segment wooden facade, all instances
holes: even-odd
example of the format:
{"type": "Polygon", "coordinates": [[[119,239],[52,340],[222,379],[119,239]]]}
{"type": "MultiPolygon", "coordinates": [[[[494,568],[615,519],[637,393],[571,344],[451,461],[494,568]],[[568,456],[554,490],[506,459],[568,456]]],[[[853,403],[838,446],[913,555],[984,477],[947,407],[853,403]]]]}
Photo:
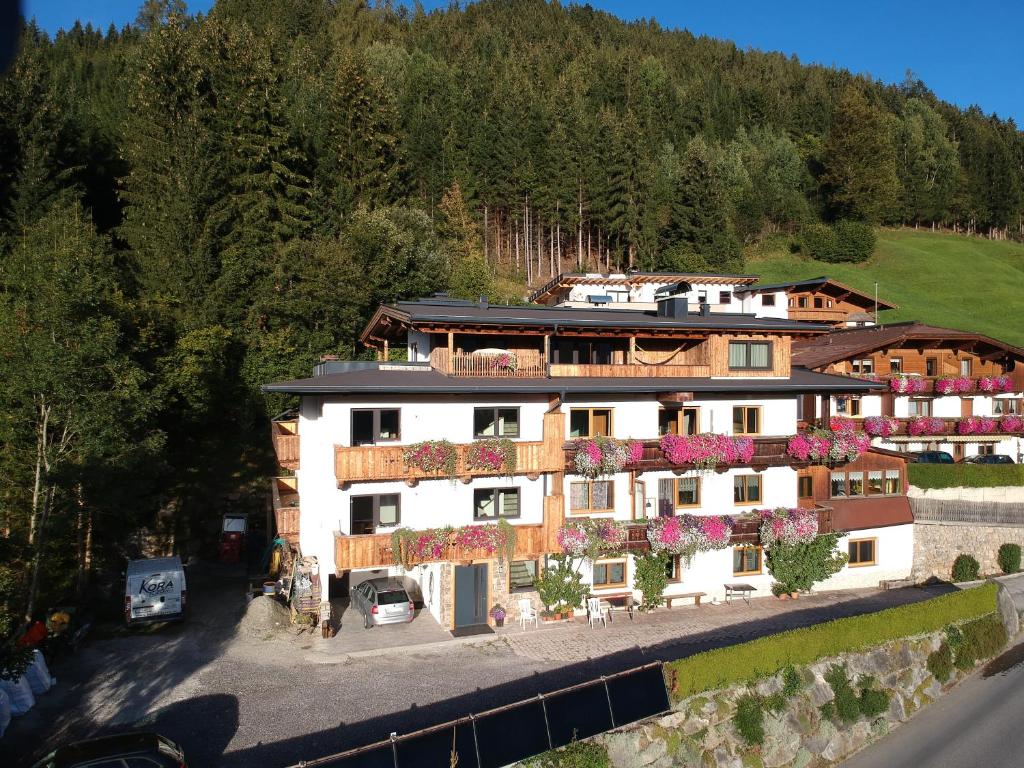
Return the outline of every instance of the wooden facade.
{"type": "MultiPolygon", "coordinates": [[[[999,376],[1005,372],[1002,365],[989,355],[982,355],[966,350],[941,347],[939,342],[922,341],[920,345],[893,347],[855,355],[850,359],[840,361],[828,366],[826,373],[855,374],[853,360],[871,360],[874,375],[887,378],[896,373],[924,377],[931,381],[943,377],[961,376],[965,360],[969,370],[964,375],[975,379],[986,376],[999,376]],[[892,371],[892,360],[899,360],[900,371],[892,371]]],[[[1001,350],[997,356],[1003,356],[1001,350]]]]}
{"type": "Polygon", "coordinates": [[[799,498],[800,505],[805,507],[828,506],[835,500],[831,497],[830,481],[832,471],[836,470],[844,472],[874,472],[899,471],[899,494],[878,494],[888,496],[905,496],[908,486],[906,466],[909,458],[889,451],[870,450],[855,460],[835,468],[823,465],[809,465],[801,469],[798,476],[808,476],[812,478],[812,496],[799,498]]]}
{"type": "Polygon", "coordinates": [[[272,504],[277,535],[293,545],[298,543],[300,520],[299,494],[297,488],[297,478],[291,477],[277,477],[272,480],[272,504]]]}
{"type": "Polygon", "coordinates": [[[275,420],[271,422],[271,433],[272,443],[279,465],[284,468],[293,471],[297,469],[299,465],[300,447],[298,431],[298,422],[296,418],[281,420],[275,420]]]}
{"type": "MultiPolygon", "coordinates": [[[[404,480],[412,484],[421,479],[437,479],[445,476],[442,471],[430,472],[404,466],[403,453],[409,446],[370,446],[353,447],[335,446],[335,476],[339,486],[352,482],[395,480],[404,480]]],[[[516,474],[535,475],[562,470],[564,461],[562,447],[564,432],[564,414],[559,412],[544,413],[543,440],[515,442],[517,454],[516,474]]],[[[456,477],[467,479],[480,476],[501,476],[503,471],[474,469],[467,466],[467,457],[473,444],[457,444],[456,477]]]]}
{"type": "Polygon", "coordinates": [[[727,335],[727,334],[710,336],[707,341],[709,348],[710,377],[779,377],[788,378],[791,374],[791,348],[790,337],[784,336],[761,334],[727,335]],[[729,368],[729,343],[733,341],[766,341],[771,343],[771,354],[770,367],[763,370],[750,369],[734,370],[729,368]]]}

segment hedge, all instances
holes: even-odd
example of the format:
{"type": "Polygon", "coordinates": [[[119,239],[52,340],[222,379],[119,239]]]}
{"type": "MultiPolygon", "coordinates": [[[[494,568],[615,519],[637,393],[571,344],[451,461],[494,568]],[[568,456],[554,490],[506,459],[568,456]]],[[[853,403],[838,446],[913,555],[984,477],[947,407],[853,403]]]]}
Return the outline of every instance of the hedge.
{"type": "Polygon", "coordinates": [[[865,649],[896,639],[934,632],[945,626],[977,618],[996,611],[996,584],[986,584],[975,588],[956,592],[913,604],[900,606],[869,614],[839,619],[808,627],[775,634],[737,645],[704,652],[665,664],[665,675],[673,700],[678,701],[701,691],[716,689],[775,674],[788,665],[805,665],[822,658],[865,649]]]}
{"type": "Polygon", "coordinates": [[[954,465],[911,463],[908,467],[908,479],[912,485],[926,489],[958,487],[983,487],[1020,486],[1024,485],[1024,464],[1004,465],[988,465],[958,464],[954,465]]]}

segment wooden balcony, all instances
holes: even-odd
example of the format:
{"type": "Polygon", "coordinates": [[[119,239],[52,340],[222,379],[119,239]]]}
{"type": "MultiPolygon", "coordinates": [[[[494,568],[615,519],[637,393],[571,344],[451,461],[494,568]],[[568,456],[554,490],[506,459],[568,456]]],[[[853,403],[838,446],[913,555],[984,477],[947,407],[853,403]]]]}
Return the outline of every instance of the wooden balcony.
{"type": "MultiPolygon", "coordinates": [[[[439,479],[445,476],[442,472],[425,472],[416,468],[406,468],[403,459],[403,453],[408,446],[400,445],[381,446],[335,447],[335,476],[339,486],[352,482],[402,480],[413,486],[421,479],[439,479]]],[[[516,442],[517,462],[515,474],[536,475],[546,472],[562,471],[565,461],[562,449],[565,416],[561,413],[546,413],[544,417],[543,440],[516,442]]],[[[467,466],[467,458],[472,444],[457,444],[456,476],[467,483],[473,477],[503,475],[502,471],[474,469],[467,466]]]]}
{"type": "Polygon", "coordinates": [[[294,418],[285,420],[276,420],[271,422],[271,434],[273,446],[279,465],[286,469],[294,471],[299,467],[299,449],[298,420],[294,418]]]}
{"type": "Polygon", "coordinates": [[[488,354],[464,354],[456,352],[450,355],[448,349],[442,347],[432,349],[430,353],[430,361],[432,368],[447,375],[490,378],[544,378],[547,374],[546,366],[539,350],[513,350],[509,353],[514,355],[516,362],[515,371],[497,364],[500,356],[488,354]]]}
{"type": "MultiPolygon", "coordinates": [[[[754,437],[754,455],[747,465],[759,471],[769,467],[788,466],[800,467],[806,466],[808,462],[801,462],[789,456],[786,451],[790,437],[786,436],[772,436],[770,437],[754,437]]],[[[692,465],[678,465],[669,463],[660,447],[660,439],[641,440],[644,446],[643,456],[640,461],[627,467],[636,472],[673,470],[679,474],[693,469],[692,465]]],[[[575,472],[573,460],[575,453],[574,441],[568,441],[563,444],[565,459],[564,472],[575,472]]],[[[719,471],[726,471],[732,465],[722,465],[719,471]]]]}
{"type": "Polygon", "coordinates": [[[274,513],[276,533],[290,543],[297,544],[298,540],[300,519],[299,496],[297,489],[297,479],[293,477],[280,477],[272,479],[272,506],[274,513]]]}
{"type": "Polygon", "coordinates": [[[704,378],[711,376],[709,365],[655,364],[633,364],[594,365],[584,364],[550,364],[549,369],[550,377],[598,377],[643,378],[649,377],[704,378]]]}
{"type": "MultiPolygon", "coordinates": [[[[909,424],[912,418],[895,418],[899,426],[893,434],[894,437],[903,437],[926,442],[948,436],[955,436],[967,438],[993,438],[1021,436],[1020,432],[1014,433],[1001,431],[999,424],[1001,417],[985,417],[995,419],[996,426],[991,432],[981,433],[960,434],[957,429],[957,425],[967,417],[946,418],[936,417],[931,417],[943,422],[943,428],[941,432],[916,435],[911,435],[909,431],[909,424]]],[[[810,423],[824,429],[828,429],[829,421],[820,419],[810,423]]],[[[852,419],[851,421],[862,422],[862,419],[852,419]]],[[[889,438],[877,438],[884,440],[889,438]]]]}
{"type": "Polygon", "coordinates": [[[843,309],[831,308],[809,308],[789,307],[788,312],[789,319],[794,320],[824,323],[845,323],[848,317],[849,313],[843,309]]]}
{"type": "MultiPolygon", "coordinates": [[[[394,565],[391,534],[348,535],[335,533],[335,569],[338,574],[356,568],[376,568],[394,565]]],[[[555,550],[547,548],[545,525],[517,525],[515,557],[519,559],[530,559],[555,550]]],[[[498,557],[483,550],[477,550],[449,545],[440,557],[432,560],[413,558],[412,563],[452,561],[470,561],[476,559],[488,559],[498,557]]]]}
{"type": "MultiPolygon", "coordinates": [[[[729,545],[760,545],[759,533],[760,519],[751,515],[736,517],[729,545]]],[[[647,536],[647,527],[646,523],[627,524],[627,535],[626,548],[628,552],[639,553],[649,551],[650,545],[647,536]]],[[[834,531],[833,520],[833,512],[831,507],[817,507],[819,533],[830,533],[834,531]]]]}

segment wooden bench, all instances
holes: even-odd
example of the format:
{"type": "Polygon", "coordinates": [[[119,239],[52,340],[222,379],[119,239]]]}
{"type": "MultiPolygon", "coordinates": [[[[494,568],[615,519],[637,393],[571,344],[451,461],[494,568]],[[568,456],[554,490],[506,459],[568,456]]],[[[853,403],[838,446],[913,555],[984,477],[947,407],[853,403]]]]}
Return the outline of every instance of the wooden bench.
{"type": "Polygon", "coordinates": [[[677,594],[665,596],[665,601],[668,608],[671,609],[674,601],[678,600],[693,599],[695,606],[700,607],[702,597],[706,596],[706,593],[702,592],[690,592],[692,593],[677,594]]]}
{"type": "Polygon", "coordinates": [[[756,591],[755,587],[746,583],[725,583],[725,602],[729,603],[732,596],[740,596],[749,606],[749,594],[756,591]]]}

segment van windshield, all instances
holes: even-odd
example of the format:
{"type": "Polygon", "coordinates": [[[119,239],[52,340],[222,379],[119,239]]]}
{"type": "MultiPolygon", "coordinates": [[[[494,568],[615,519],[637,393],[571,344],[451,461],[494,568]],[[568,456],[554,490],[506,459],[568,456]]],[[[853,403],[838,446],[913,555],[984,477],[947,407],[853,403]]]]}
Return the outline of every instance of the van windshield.
{"type": "Polygon", "coordinates": [[[407,594],[404,590],[400,589],[399,590],[381,591],[377,593],[377,601],[379,605],[390,605],[410,601],[407,594]]]}

